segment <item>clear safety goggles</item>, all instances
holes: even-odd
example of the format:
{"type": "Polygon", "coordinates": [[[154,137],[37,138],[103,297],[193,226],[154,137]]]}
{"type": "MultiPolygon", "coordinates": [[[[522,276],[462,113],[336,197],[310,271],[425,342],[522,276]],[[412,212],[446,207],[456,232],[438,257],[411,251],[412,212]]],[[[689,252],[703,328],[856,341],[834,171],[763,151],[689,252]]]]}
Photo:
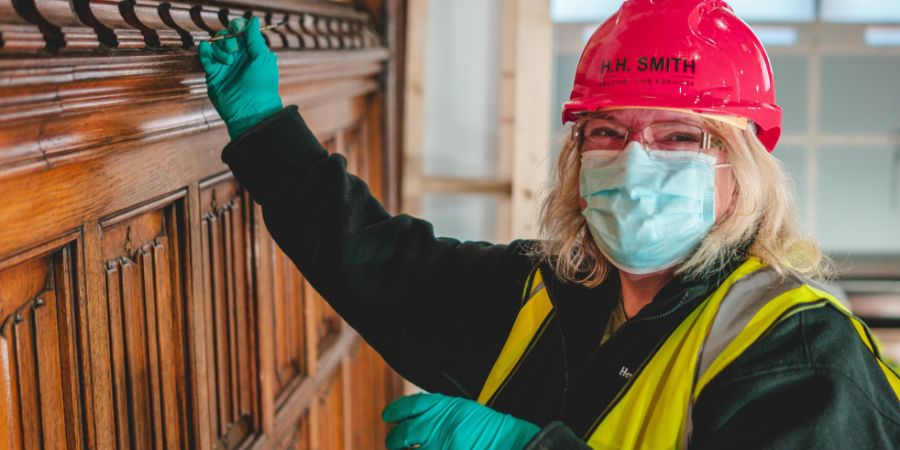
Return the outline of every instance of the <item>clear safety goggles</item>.
{"type": "MultiPolygon", "coordinates": [[[[638,129],[631,128],[611,118],[595,117],[589,117],[578,122],[572,129],[582,152],[596,150],[624,150],[630,141],[637,140],[647,149],[662,151],[676,151],[682,154],[698,154],[702,153],[716,155],[723,147],[723,143],[712,133],[700,126],[690,123],[678,121],[664,121],[652,123],[638,129]]],[[[657,152],[649,152],[652,156],[657,152]]]]}

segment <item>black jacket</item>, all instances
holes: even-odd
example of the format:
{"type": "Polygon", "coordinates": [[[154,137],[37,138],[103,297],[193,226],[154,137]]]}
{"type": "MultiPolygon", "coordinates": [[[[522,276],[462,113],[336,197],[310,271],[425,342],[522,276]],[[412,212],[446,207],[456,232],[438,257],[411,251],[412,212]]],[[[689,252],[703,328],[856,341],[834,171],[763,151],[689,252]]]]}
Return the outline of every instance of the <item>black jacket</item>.
{"type": "MultiPolygon", "coordinates": [[[[365,183],[346,171],[346,159],[339,154],[328,154],[304,123],[294,104],[269,117],[224,147],[222,159],[262,208],[265,222],[275,241],[337,312],[402,375],[427,391],[476,398],[518,312],[524,281],[535,263],[524,254],[533,241],[517,240],[505,246],[435,237],[430,223],[402,214],[391,216],[370,193],[365,183]]],[[[900,449],[900,403],[876,363],[845,317],[831,306],[796,313],[747,350],[708,385],[694,409],[692,449],[779,448],[900,449]]],[[[622,367],[632,372],[734,267],[738,260],[703,282],[675,279],[602,346],[598,345],[619,285],[615,273],[594,290],[557,280],[548,266],[541,269],[558,314],[492,407],[536,424],[544,429],[528,444],[527,449],[585,449],[584,433],[625,382],[622,367]]]]}

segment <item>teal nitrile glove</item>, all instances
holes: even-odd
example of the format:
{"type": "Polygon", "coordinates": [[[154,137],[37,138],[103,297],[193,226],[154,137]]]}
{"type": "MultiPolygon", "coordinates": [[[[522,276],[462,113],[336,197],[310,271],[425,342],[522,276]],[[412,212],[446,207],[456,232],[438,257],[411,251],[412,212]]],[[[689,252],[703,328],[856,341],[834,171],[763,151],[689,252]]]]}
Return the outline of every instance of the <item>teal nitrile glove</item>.
{"type": "Polygon", "coordinates": [[[199,59],[206,73],[207,91],[208,97],[226,124],[231,140],[270,115],[282,109],[282,102],[278,91],[279,81],[276,55],[268,48],[261,34],[258,17],[253,17],[248,21],[242,17],[231,21],[227,30],[220,30],[217,35],[243,32],[241,35],[213,42],[201,42],[199,46],[199,59]]]}
{"type": "Polygon", "coordinates": [[[422,450],[521,450],[540,430],[536,425],[510,415],[498,412],[469,399],[445,396],[441,394],[417,394],[403,397],[389,404],[381,414],[386,422],[400,422],[387,434],[386,443],[388,450],[400,450],[412,447],[422,450]]]}

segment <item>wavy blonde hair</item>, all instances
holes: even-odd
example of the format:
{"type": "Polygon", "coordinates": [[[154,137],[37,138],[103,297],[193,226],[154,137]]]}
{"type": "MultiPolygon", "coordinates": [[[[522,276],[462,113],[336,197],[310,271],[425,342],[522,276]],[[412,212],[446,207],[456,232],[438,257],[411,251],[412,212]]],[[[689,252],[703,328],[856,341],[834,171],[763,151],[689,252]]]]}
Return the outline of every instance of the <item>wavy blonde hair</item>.
{"type": "MultiPolygon", "coordinates": [[[[833,264],[823,253],[815,241],[803,234],[797,216],[793,184],[779,161],[767,151],[750,127],[746,130],[715,120],[704,119],[705,124],[727,153],[735,178],[735,191],[731,207],[687,258],[676,267],[674,274],[688,278],[700,278],[714,273],[734,258],[754,256],[773,268],[783,277],[788,268],[814,278],[823,279],[833,276],[833,264]]],[[[603,282],[609,272],[610,264],[595,243],[579,205],[579,175],[581,160],[578,140],[573,133],[566,133],[540,212],[539,227],[542,239],[532,251],[532,255],[547,262],[561,279],[593,287],[603,282]]]]}

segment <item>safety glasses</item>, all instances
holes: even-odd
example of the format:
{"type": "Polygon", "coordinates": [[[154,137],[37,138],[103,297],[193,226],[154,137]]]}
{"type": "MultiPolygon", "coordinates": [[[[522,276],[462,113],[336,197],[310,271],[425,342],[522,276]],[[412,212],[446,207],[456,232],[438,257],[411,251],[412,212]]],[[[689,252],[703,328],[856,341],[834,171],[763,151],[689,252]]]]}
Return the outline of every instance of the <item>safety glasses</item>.
{"type": "Polygon", "coordinates": [[[722,142],[711,133],[702,127],[695,124],[678,121],[664,121],[652,123],[638,129],[629,127],[611,118],[599,117],[587,117],[576,123],[572,129],[582,152],[596,150],[624,150],[628,143],[633,140],[639,141],[652,157],[658,153],[648,150],[669,151],[678,152],[683,155],[698,154],[704,153],[713,155],[722,149],[722,142]]]}

